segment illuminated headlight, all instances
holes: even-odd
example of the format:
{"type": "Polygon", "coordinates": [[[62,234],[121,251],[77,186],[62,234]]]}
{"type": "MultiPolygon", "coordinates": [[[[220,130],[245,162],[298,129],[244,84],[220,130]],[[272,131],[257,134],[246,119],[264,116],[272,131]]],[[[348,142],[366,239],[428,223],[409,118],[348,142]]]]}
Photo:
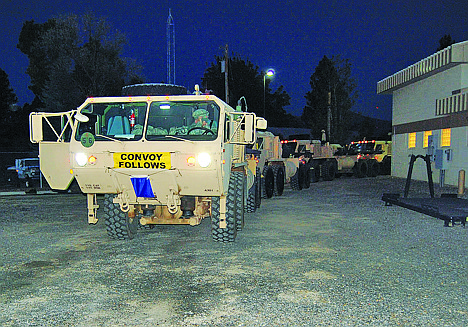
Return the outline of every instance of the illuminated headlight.
{"type": "Polygon", "coordinates": [[[207,153],[200,153],[199,155],[198,153],[197,159],[198,163],[201,167],[205,168],[209,166],[211,162],[211,158],[209,154],[207,153]]]}
{"type": "Polygon", "coordinates": [[[88,159],[86,154],[84,153],[76,153],[75,156],[76,163],[80,166],[85,166],[87,163],[88,159]]]}

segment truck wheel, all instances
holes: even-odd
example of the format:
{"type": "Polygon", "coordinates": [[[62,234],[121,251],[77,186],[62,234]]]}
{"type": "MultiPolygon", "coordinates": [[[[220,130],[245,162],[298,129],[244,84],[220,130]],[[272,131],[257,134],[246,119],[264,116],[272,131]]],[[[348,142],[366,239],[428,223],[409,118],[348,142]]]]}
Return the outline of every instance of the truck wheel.
{"type": "Polygon", "coordinates": [[[275,165],[271,167],[273,172],[274,178],[274,195],[276,196],[280,196],[283,194],[284,188],[284,170],[283,166],[275,165]]]}
{"type": "Polygon", "coordinates": [[[258,191],[259,185],[258,183],[259,169],[260,168],[256,167],[256,174],[254,178],[254,182],[250,189],[248,190],[247,195],[246,208],[246,212],[251,213],[255,212],[257,207],[258,191]]]}
{"type": "Polygon", "coordinates": [[[385,175],[390,175],[391,173],[391,158],[386,156],[382,162],[382,166],[381,173],[385,175]]]}
{"type": "Polygon", "coordinates": [[[312,177],[313,169],[310,169],[310,168],[309,164],[305,164],[304,167],[304,171],[303,182],[304,182],[303,186],[305,189],[309,189],[310,187],[312,177]]]}
{"type": "Polygon", "coordinates": [[[296,172],[291,178],[290,184],[292,189],[295,190],[300,190],[302,189],[302,185],[300,182],[300,170],[298,169],[297,168],[296,172]]]}
{"type": "Polygon", "coordinates": [[[255,182],[249,190],[248,189],[248,194],[246,208],[246,212],[248,213],[252,213],[256,211],[256,198],[257,186],[255,182]]]}
{"type": "Polygon", "coordinates": [[[230,181],[228,193],[226,201],[226,228],[219,228],[220,210],[220,197],[212,197],[211,204],[211,223],[212,239],[217,242],[232,242],[236,239],[237,232],[235,214],[235,191],[233,183],[230,181]]]}
{"type": "Polygon", "coordinates": [[[330,161],[326,161],[322,164],[321,168],[322,172],[322,176],[323,180],[328,181],[332,181],[335,177],[336,172],[336,168],[334,162],[330,161]]]}
{"type": "Polygon", "coordinates": [[[369,161],[368,170],[368,174],[366,174],[370,177],[376,177],[378,174],[379,176],[379,169],[380,171],[379,163],[375,160],[371,160],[369,161]]]}
{"type": "Polygon", "coordinates": [[[267,198],[271,198],[274,194],[274,182],[275,184],[273,169],[272,171],[271,167],[268,166],[264,168],[264,194],[267,198]]]}
{"type": "Polygon", "coordinates": [[[320,167],[317,162],[312,162],[310,172],[310,179],[311,183],[315,183],[319,181],[320,177],[320,167]]]}
{"type": "Polygon", "coordinates": [[[238,231],[242,230],[244,226],[244,219],[245,197],[245,193],[246,178],[243,171],[236,171],[231,173],[234,175],[235,181],[235,192],[236,190],[235,203],[236,227],[238,231]]]}
{"type": "Polygon", "coordinates": [[[256,167],[256,175],[255,179],[256,189],[256,193],[255,202],[256,208],[259,208],[261,206],[262,190],[262,181],[260,169],[259,167],[256,167]]]}
{"type": "Polygon", "coordinates": [[[357,161],[353,169],[354,171],[354,176],[358,178],[362,178],[366,176],[367,174],[368,167],[366,162],[364,161],[361,160],[357,161]]]}
{"type": "Polygon", "coordinates": [[[105,220],[106,229],[109,236],[114,239],[118,239],[122,240],[129,239],[133,239],[137,232],[138,227],[139,223],[138,219],[134,219],[129,217],[127,213],[122,211],[119,204],[113,203],[113,200],[115,196],[114,194],[105,194],[104,199],[104,211],[103,216],[105,220]]]}

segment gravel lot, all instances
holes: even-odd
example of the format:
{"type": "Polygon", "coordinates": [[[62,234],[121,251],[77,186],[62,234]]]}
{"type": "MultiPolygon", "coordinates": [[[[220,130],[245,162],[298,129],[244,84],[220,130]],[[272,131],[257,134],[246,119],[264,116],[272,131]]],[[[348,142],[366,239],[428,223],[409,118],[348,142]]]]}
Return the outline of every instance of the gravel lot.
{"type": "MultiPolygon", "coordinates": [[[[468,285],[466,250],[468,246],[468,230],[458,226],[444,229],[443,221],[396,206],[386,207],[380,199],[383,192],[403,192],[404,180],[381,176],[373,179],[342,178],[331,182],[313,183],[310,189],[296,192],[287,188],[283,196],[262,201],[262,206],[256,213],[247,215],[245,228],[233,244],[219,244],[211,241],[209,220],[205,220],[200,226],[159,226],[152,230],[143,230],[132,241],[116,241],[108,239],[103,221],[95,226],[88,226],[86,219],[86,200],[84,196],[69,194],[1,196],[0,236],[3,250],[0,258],[0,326],[468,326],[468,285]]],[[[425,183],[413,182],[410,196],[420,193],[429,196],[425,183]]]]}

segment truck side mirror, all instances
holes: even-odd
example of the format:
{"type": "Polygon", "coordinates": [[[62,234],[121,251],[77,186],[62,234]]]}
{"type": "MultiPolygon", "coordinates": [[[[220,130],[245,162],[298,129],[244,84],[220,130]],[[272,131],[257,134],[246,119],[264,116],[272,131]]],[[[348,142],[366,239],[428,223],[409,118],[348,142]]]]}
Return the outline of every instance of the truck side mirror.
{"type": "Polygon", "coordinates": [[[255,131],[254,121],[255,117],[254,115],[246,115],[245,118],[245,134],[244,139],[246,143],[252,143],[254,139],[255,131]]]}
{"type": "Polygon", "coordinates": [[[85,123],[89,121],[89,117],[79,112],[77,112],[74,117],[76,117],[74,118],[80,122],[85,123]]]}
{"type": "Polygon", "coordinates": [[[256,129],[265,130],[267,127],[267,120],[261,117],[257,117],[256,120],[256,129]]]}
{"type": "Polygon", "coordinates": [[[256,134],[256,116],[254,113],[246,112],[229,112],[229,118],[227,126],[228,135],[227,142],[235,144],[252,144],[255,142],[256,134]]]}
{"type": "Polygon", "coordinates": [[[29,117],[29,121],[30,121],[29,125],[30,131],[30,141],[33,143],[38,143],[42,141],[43,139],[43,135],[42,116],[34,113],[31,113],[29,117]]]}

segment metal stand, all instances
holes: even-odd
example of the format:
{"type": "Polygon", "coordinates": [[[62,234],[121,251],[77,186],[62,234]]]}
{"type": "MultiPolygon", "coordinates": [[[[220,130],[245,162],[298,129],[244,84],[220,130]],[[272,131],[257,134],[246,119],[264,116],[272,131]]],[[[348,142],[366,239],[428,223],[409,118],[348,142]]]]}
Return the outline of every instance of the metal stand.
{"type": "Polygon", "coordinates": [[[405,187],[404,194],[404,198],[407,198],[408,196],[410,186],[414,163],[418,158],[422,158],[426,163],[427,172],[429,189],[430,194],[431,198],[434,198],[434,187],[433,183],[431,166],[430,155],[420,155],[414,156],[416,155],[411,155],[407,177],[405,187]]]}

